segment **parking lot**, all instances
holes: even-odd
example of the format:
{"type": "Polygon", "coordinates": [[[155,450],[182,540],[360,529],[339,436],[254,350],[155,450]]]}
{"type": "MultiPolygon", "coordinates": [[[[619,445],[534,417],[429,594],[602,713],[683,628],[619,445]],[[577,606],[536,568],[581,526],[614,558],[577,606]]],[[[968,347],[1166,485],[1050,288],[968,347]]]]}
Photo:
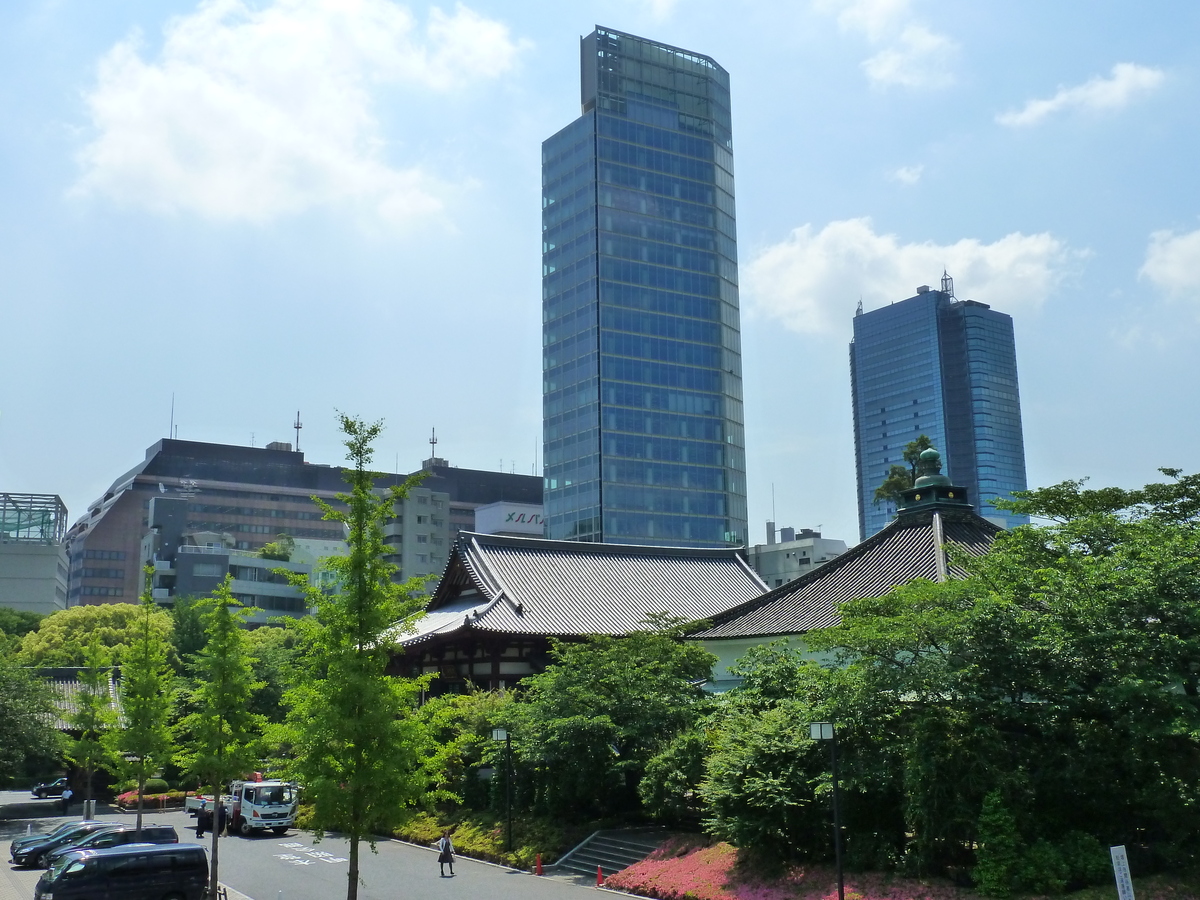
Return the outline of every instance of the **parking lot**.
{"type": "MultiPolygon", "coordinates": [[[[377,855],[362,845],[360,900],[441,900],[446,897],[497,900],[579,900],[587,896],[595,897],[594,888],[579,885],[568,879],[543,878],[464,858],[455,861],[455,878],[441,878],[433,850],[387,840],[379,845],[377,855]]],[[[294,830],[281,838],[269,832],[251,837],[221,837],[219,854],[221,882],[229,887],[231,900],[240,900],[238,894],[250,900],[333,900],[345,896],[349,848],[348,841],[334,836],[315,842],[311,834],[294,830]]],[[[8,842],[29,830],[48,831],[63,821],[57,801],[32,799],[26,792],[0,792],[0,900],[30,900],[41,871],[12,868],[8,860],[8,842]]],[[[148,813],[147,821],[175,826],[182,842],[196,842],[193,817],[179,811],[148,813]]],[[[132,823],[137,817],[102,807],[97,818],[132,823]]],[[[80,805],[73,805],[71,818],[79,819],[80,805]]],[[[209,847],[211,836],[207,834],[200,842],[209,847]]]]}

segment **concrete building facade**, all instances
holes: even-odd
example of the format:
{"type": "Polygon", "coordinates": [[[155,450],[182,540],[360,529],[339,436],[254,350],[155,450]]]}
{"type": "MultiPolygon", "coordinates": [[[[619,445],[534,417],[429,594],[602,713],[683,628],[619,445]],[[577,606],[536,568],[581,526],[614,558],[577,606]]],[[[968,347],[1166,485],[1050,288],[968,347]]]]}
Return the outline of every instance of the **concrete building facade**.
{"type": "Polygon", "coordinates": [[[810,529],[801,529],[798,533],[795,528],[785,527],[780,529],[777,542],[774,523],[768,523],[768,543],[754,545],[749,551],[749,560],[752,567],[770,589],[778,587],[807,574],[815,568],[847,551],[845,541],[823,538],[820,532],[810,529]]]}
{"type": "MultiPolygon", "coordinates": [[[[151,531],[150,508],[156,498],[181,498],[186,506],[173,505],[180,535],[213,534],[213,545],[252,558],[262,546],[284,534],[293,538],[299,551],[308,541],[320,545],[345,540],[341,524],[324,520],[312,497],[336,504],[336,495],[348,489],[340,466],[309,463],[287,443],[273,443],[264,448],[164,439],[147,449],[144,460],[117,480],[67,532],[69,563],[68,603],[136,602],[144,586],[141,568],[143,538],[151,531]]],[[[474,507],[503,500],[541,504],[542,479],[536,477],[452,467],[443,459],[430,459],[423,467],[426,477],[397,508],[396,517],[385,529],[389,561],[400,567],[400,578],[442,574],[455,533],[474,528],[474,507]]],[[[382,490],[403,482],[407,476],[391,474],[377,478],[376,487],[382,490]]]]}
{"type": "Polygon", "coordinates": [[[67,510],[60,497],[52,494],[5,493],[0,493],[0,606],[23,611],[49,614],[67,607],[68,591],[68,562],[64,542],[67,523],[67,510]]]}

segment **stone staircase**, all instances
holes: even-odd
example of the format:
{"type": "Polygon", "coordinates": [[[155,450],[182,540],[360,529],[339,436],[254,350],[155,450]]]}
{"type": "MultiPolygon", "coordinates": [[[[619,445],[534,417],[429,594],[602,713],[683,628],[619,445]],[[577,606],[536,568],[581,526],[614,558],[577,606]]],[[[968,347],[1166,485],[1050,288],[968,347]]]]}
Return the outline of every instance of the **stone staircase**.
{"type": "Polygon", "coordinates": [[[642,860],[669,838],[670,834],[663,828],[643,828],[638,829],[603,830],[595,832],[557,861],[547,872],[556,875],[575,875],[594,880],[598,866],[606,877],[642,860]]]}

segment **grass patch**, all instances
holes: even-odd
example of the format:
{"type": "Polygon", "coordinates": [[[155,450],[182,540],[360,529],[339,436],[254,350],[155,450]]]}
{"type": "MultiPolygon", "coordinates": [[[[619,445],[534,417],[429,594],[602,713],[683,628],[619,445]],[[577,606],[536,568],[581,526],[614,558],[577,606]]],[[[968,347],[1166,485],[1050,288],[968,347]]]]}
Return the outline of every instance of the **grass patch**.
{"type": "Polygon", "coordinates": [[[544,865],[548,865],[594,830],[588,826],[570,826],[544,819],[513,815],[513,849],[511,853],[506,850],[506,824],[504,816],[475,812],[459,811],[452,813],[413,812],[393,833],[393,837],[428,846],[436,842],[445,829],[449,829],[456,851],[461,855],[530,870],[540,853],[544,865]]]}

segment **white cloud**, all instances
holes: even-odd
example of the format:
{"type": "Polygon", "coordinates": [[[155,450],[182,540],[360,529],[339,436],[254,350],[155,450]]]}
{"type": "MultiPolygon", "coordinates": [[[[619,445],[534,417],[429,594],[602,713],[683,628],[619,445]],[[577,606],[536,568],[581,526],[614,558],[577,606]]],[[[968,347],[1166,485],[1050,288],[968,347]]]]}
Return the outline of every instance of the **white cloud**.
{"type": "Polygon", "coordinates": [[[829,14],[836,13],[839,26],[842,30],[863,32],[872,42],[886,37],[898,21],[906,18],[909,10],[910,0],[816,0],[814,5],[817,10],[829,14]]]}
{"type": "Polygon", "coordinates": [[[996,115],[996,122],[1011,127],[1024,127],[1034,125],[1053,114],[1072,109],[1096,111],[1116,110],[1126,106],[1137,97],[1153,91],[1163,82],[1165,76],[1162,70],[1129,63],[1120,63],[1113,66],[1110,78],[1097,76],[1080,85],[1072,87],[1061,87],[1052,98],[1030,100],[1023,109],[996,115]]]}
{"type": "Polygon", "coordinates": [[[955,81],[951,66],[957,56],[958,45],[948,37],[933,32],[921,25],[906,26],[893,44],[866,60],[861,65],[872,83],[883,86],[895,85],[911,88],[937,88],[949,86],[955,81]]]}
{"type": "Polygon", "coordinates": [[[525,45],[512,39],[506,26],[458,4],[452,14],[433,8],[423,29],[409,10],[390,0],[277,0],[255,8],[240,0],[206,0],[192,13],[168,21],[158,59],[144,60],[138,34],[117,44],[99,60],[96,85],[84,96],[96,134],[80,154],[82,173],[74,191],[161,213],[191,212],[214,219],[262,222],[323,205],[347,206],[400,226],[438,215],[451,188],[416,162],[400,168],[389,164],[372,94],[385,84],[447,93],[509,70],[525,45]]]}
{"type": "Polygon", "coordinates": [[[868,309],[912,296],[919,284],[937,285],[944,267],[954,277],[960,296],[992,304],[1001,311],[1012,313],[1038,308],[1052,293],[1063,276],[1070,253],[1062,242],[1048,233],[1027,235],[1015,232],[989,244],[965,238],[952,244],[901,243],[895,235],[875,234],[869,217],[832,222],[817,232],[809,224],[793,230],[787,239],[764,250],[744,269],[744,288],[753,313],[777,318],[793,331],[817,334],[843,334],[860,296],[868,309]]]}
{"type": "Polygon", "coordinates": [[[898,168],[892,173],[891,177],[895,180],[903,184],[910,185],[916,184],[922,176],[924,167],[923,165],[918,165],[914,166],[906,166],[898,168]]]}
{"type": "Polygon", "coordinates": [[[1147,279],[1171,298],[1190,300],[1200,306],[1200,230],[1179,234],[1166,230],[1151,233],[1144,264],[1139,271],[1139,277],[1147,279]]]}
{"type": "Polygon", "coordinates": [[[672,13],[677,3],[677,0],[644,0],[645,3],[654,19],[661,20],[668,18],[672,13]]]}
{"type": "Polygon", "coordinates": [[[948,86],[954,82],[952,68],[957,59],[959,46],[950,38],[912,20],[909,0],[814,0],[814,9],[825,14],[836,14],[839,26],[842,30],[862,33],[871,44],[885,46],[860,64],[869,80],[878,87],[899,86],[909,88],[936,88],[948,86]]]}

